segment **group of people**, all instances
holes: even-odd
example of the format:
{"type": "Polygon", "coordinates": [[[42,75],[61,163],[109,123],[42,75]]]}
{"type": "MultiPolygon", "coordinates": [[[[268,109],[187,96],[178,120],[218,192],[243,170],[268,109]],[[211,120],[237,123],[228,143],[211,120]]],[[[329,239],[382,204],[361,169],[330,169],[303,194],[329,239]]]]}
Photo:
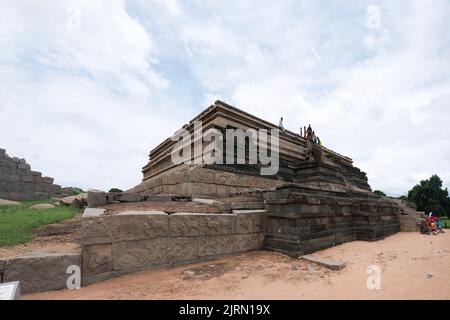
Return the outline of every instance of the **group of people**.
{"type": "Polygon", "coordinates": [[[430,212],[428,217],[426,219],[421,225],[421,233],[428,234],[430,233],[430,231],[436,236],[439,232],[444,233],[443,229],[443,225],[441,221],[432,213],[434,212],[430,212]]]}
{"type": "MultiPolygon", "coordinates": [[[[300,136],[311,142],[320,146],[322,146],[322,143],[320,139],[315,133],[310,124],[309,125],[307,129],[306,126],[302,127],[300,127],[300,136]]],[[[284,132],[286,131],[283,125],[283,117],[281,117],[279,124],[280,130],[284,132]]]]}
{"type": "Polygon", "coordinates": [[[321,147],[322,143],[319,137],[316,135],[314,129],[313,131],[311,125],[309,125],[308,128],[304,127],[300,127],[300,136],[301,136],[307,140],[313,142],[311,143],[317,144],[321,147]]]}

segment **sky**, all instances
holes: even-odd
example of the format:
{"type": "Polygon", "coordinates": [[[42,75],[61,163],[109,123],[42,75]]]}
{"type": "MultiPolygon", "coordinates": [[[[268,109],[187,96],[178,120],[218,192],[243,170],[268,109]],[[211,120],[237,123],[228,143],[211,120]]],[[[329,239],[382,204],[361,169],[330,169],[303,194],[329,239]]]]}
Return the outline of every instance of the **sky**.
{"type": "Polygon", "coordinates": [[[326,147],[352,158],[356,166],[367,173],[371,187],[395,196],[403,195],[422,179],[438,174],[450,188],[450,0],[380,1],[333,0],[289,1],[244,0],[240,1],[114,0],[0,0],[0,148],[6,149],[9,155],[27,159],[34,169],[54,178],[61,185],[108,190],[113,187],[127,189],[142,181],[141,168],[147,163],[149,151],[203,110],[219,99],[274,123],[284,116],[284,127],[297,132],[300,126],[311,124],[326,147]]]}

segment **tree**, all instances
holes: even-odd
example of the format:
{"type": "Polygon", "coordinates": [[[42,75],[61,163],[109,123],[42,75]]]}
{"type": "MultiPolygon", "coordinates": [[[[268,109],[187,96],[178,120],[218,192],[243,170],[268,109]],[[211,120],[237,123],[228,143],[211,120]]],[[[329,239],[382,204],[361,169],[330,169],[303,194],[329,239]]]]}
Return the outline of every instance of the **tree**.
{"type": "Polygon", "coordinates": [[[112,188],[108,191],[111,192],[123,192],[123,190],[116,188],[112,188]]]}
{"type": "Polygon", "coordinates": [[[376,190],[373,192],[377,195],[386,197],[386,195],[383,191],[377,190],[376,190]]]}
{"type": "Polygon", "coordinates": [[[438,215],[444,215],[449,216],[450,212],[450,201],[449,194],[447,188],[443,189],[443,182],[437,175],[433,175],[430,179],[421,181],[408,192],[408,200],[415,203],[417,206],[417,210],[422,211],[428,214],[431,211],[438,215]]]}

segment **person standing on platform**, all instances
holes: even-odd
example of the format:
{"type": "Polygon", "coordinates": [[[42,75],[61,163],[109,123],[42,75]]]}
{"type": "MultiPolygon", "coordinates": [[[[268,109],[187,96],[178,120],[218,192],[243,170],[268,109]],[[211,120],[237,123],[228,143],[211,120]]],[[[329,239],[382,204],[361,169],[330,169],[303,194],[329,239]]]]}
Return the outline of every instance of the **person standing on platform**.
{"type": "Polygon", "coordinates": [[[283,118],[282,116],[279,123],[279,127],[281,131],[285,132],[286,131],[283,125],[283,118]]]}

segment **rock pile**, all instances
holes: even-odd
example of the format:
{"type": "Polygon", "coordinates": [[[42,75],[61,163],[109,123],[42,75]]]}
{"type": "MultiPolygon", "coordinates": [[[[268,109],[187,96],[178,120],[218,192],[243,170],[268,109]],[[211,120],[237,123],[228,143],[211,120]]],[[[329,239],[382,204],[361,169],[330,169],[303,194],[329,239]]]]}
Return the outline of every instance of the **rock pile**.
{"type": "Polygon", "coordinates": [[[54,179],[49,177],[43,177],[41,172],[31,170],[31,166],[27,163],[25,159],[21,159],[9,156],[4,149],[0,149],[0,199],[19,201],[44,199],[52,197],[59,197],[69,195],[67,191],[54,183],[54,179]]]}

